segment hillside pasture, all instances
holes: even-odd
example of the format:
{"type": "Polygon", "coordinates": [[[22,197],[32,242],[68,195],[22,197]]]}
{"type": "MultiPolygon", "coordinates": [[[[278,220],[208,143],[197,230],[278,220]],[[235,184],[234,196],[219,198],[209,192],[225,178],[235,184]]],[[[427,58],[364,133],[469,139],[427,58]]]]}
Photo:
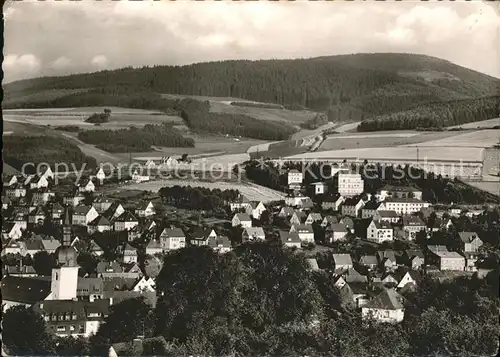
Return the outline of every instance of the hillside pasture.
{"type": "Polygon", "coordinates": [[[237,190],[250,200],[261,201],[266,202],[282,200],[284,199],[284,194],[280,192],[264,187],[258,185],[246,183],[236,183],[220,181],[218,182],[208,182],[196,180],[189,180],[170,179],[166,180],[162,180],[121,186],[121,189],[126,190],[137,190],[157,192],[164,187],[182,186],[201,187],[209,189],[215,189],[226,190],[230,189],[237,190]]]}
{"type": "Polygon", "coordinates": [[[437,138],[433,140],[423,142],[420,146],[433,147],[445,147],[478,148],[488,148],[498,143],[500,139],[500,129],[493,129],[491,130],[487,130],[469,131],[465,133],[459,132],[447,132],[455,134],[447,137],[437,138]]]}

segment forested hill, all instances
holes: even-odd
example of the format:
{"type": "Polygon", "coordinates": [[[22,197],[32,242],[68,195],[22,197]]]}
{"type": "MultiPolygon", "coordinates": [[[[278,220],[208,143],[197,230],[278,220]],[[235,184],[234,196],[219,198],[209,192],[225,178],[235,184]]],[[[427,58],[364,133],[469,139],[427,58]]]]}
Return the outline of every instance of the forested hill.
{"type": "Polygon", "coordinates": [[[20,98],[40,92],[61,89],[70,90],[97,88],[113,85],[146,89],[151,92],[206,96],[235,97],[263,102],[278,103],[284,105],[297,105],[319,111],[328,111],[331,120],[342,119],[363,120],[398,112],[433,103],[491,96],[499,93],[500,80],[437,58],[421,55],[388,53],[384,54],[359,54],[288,60],[230,61],[203,63],[184,66],[161,66],[138,68],[126,68],[118,70],[58,77],[46,77],[10,83],[4,86],[5,96],[4,107],[19,107],[20,98]]]}

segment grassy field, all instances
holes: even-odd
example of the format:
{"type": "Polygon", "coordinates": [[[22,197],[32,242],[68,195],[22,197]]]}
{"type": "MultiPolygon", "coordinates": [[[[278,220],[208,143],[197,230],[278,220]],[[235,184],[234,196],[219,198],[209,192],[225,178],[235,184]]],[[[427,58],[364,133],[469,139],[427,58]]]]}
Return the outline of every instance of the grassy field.
{"type": "Polygon", "coordinates": [[[6,97],[4,99],[4,105],[12,103],[23,103],[44,101],[51,100],[64,96],[74,94],[89,91],[86,87],[85,89],[54,89],[41,91],[37,91],[33,93],[27,91],[8,93],[6,93],[6,97]]]}
{"type": "Polygon", "coordinates": [[[217,182],[207,182],[195,180],[186,180],[170,179],[168,180],[155,181],[128,185],[126,186],[122,186],[122,189],[127,190],[144,190],[156,192],[163,187],[181,186],[202,187],[210,189],[219,189],[224,190],[231,189],[238,190],[250,200],[269,202],[269,201],[284,200],[284,194],[280,192],[264,187],[253,184],[225,182],[221,181],[217,182]]]}
{"type": "MultiPolygon", "coordinates": [[[[295,159],[338,159],[349,158],[347,159],[359,158],[361,161],[365,159],[372,161],[381,160],[407,160],[416,159],[417,152],[415,147],[403,147],[382,147],[339,150],[332,150],[326,151],[305,153],[300,155],[289,156],[288,158],[295,159]]],[[[420,147],[419,156],[420,160],[437,161],[455,161],[459,160],[470,161],[482,161],[483,149],[479,148],[455,147],[449,147],[437,149],[432,147],[420,147]]]]}
{"type": "Polygon", "coordinates": [[[491,127],[500,125],[500,118],[497,118],[493,119],[482,121],[468,123],[460,125],[449,127],[452,128],[475,129],[478,128],[489,128],[491,127]]]}
{"type": "Polygon", "coordinates": [[[423,146],[436,147],[445,147],[449,146],[458,147],[481,147],[483,148],[490,147],[496,144],[500,141],[500,129],[495,129],[491,130],[482,130],[466,132],[467,133],[459,132],[448,132],[456,134],[448,137],[427,141],[421,145],[423,146]]]}

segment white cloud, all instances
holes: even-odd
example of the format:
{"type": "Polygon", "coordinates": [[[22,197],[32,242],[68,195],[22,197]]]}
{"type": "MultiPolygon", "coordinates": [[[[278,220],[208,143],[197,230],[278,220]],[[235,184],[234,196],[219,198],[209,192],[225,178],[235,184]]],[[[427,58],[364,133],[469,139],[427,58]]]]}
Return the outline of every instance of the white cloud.
{"type": "Polygon", "coordinates": [[[23,72],[23,71],[30,72],[34,72],[40,68],[41,64],[39,59],[35,55],[31,54],[24,54],[19,56],[16,54],[7,54],[4,58],[3,67],[5,71],[10,71],[10,70],[14,71],[23,72]]]}
{"type": "Polygon", "coordinates": [[[61,70],[66,69],[72,65],[72,61],[67,57],[65,56],[61,56],[63,57],[60,57],[51,63],[51,67],[56,70],[61,69],[61,70]]]}
{"type": "Polygon", "coordinates": [[[106,68],[109,62],[108,58],[106,56],[102,55],[97,55],[92,58],[91,63],[93,65],[100,68],[106,68]]]}

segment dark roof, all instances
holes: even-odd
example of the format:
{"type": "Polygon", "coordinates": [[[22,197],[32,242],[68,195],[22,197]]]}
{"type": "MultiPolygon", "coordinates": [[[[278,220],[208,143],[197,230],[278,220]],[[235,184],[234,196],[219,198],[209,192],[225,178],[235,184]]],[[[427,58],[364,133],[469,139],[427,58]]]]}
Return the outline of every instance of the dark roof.
{"type": "Polygon", "coordinates": [[[299,224],[297,225],[293,225],[294,228],[297,233],[314,233],[313,227],[311,225],[303,224],[299,224]]]}
{"type": "Polygon", "coordinates": [[[30,239],[25,241],[25,246],[27,250],[35,250],[40,251],[44,250],[43,243],[42,245],[42,240],[37,240],[39,239],[34,240],[30,239]]]}
{"type": "Polygon", "coordinates": [[[377,210],[379,216],[380,214],[380,217],[389,218],[395,218],[399,217],[397,212],[393,210],[377,210]]]}
{"type": "Polygon", "coordinates": [[[185,235],[181,228],[178,228],[174,227],[172,228],[164,228],[161,233],[160,236],[163,237],[185,237],[185,235]]]}
{"type": "Polygon", "coordinates": [[[361,198],[357,197],[349,197],[351,198],[346,198],[344,202],[343,203],[344,206],[356,206],[361,200],[361,198]]]}
{"type": "Polygon", "coordinates": [[[460,232],[458,233],[460,240],[464,243],[471,243],[474,239],[479,238],[477,233],[473,232],[460,232]]]}
{"type": "Polygon", "coordinates": [[[348,254],[337,254],[333,253],[332,256],[334,261],[335,267],[338,265],[351,265],[353,264],[351,256],[348,254]]]}
{"type": "Polygon", "coordinates": [[[365,255],[360,258],[359,263],[363,265],[376,265],[378,264],[377,259],[375,255],[365,255]]]}
{"type": "Polygon", "coordinates": [[[425,202],[421,200],[416,198],[410,198],[406,197],[402,198],[393,197],[389,197],[385,199],[386,202],[390,202],[409,203],[422,203],[425,202]]]}
{"type": "Polygon", "coordinates": [[[101,278],[84,278],[80,277],[78,278],[77,287],[77,291],[78,295],[88,295],[93,294],[102,293],[104,289],[103,284],[103,279],[101,278]]]}
{"type": "Polygon", "coordinates": [[[211,237],[208,242],[208,246],[213,247],[211,248],[216,248],[220,246],[224,247],[225,248],[229,248],[231,247],[231,243],[228,237],[226,236],[219,236],[217,237],[211,237]]]}
{"type": "Polygon", "coordinates": [[[117,219],[116,217],[116,221],[121,222],[133,222],[137,221],[138,223],[138,219],[129,211],[124,211],[117,219]]]}
{"type": "Polygon", "coordinates": [[[235,216],[237,216],[241,223],[241,221],[250,221],[251,221],[251,220],[250,216],[246,213],[236,213],[235,216]]]}
{"type": "Polygon", "coordinates": [[[364,307],[367,308],[372,308],[390,310],[404,309],[403,301],[403,297],[394,290],[392,289],[385,289],[372,300],[367,303],[364,307]]]}
{"type": "Polygon", "coordinates": [[[36,309],[46,315],[59,314],[76,314],[78,320],[86,320],[89,313],[99,313],[106,315],[109,313],[110,301],[109,299],[97,299],[92,302],[81,300],[48,300],[42,301],[36,304],[36,309]]]}
{"type": "Polygon", "coordinates": [[[402,217],[403,225],[406,226],[425,226],[425,224],[421,218],[417,216],[406,215],[402,217]]]}
{"type": "Polygon", "coordinates": [[[387,222],[382,221],[372,220],[372,223],[374,223],[376,228],[379,229],[390,229],[392,228],[390,224],[387,222]]]}
{"type": "Polygon", "coordinates": [[[112,277],[113,278],[105,277],[107,278],[102,278],[103,284],[103,291],[106,292],[114,291],[116,290],[121,291],[125,290],[127,291],[132,290],[136,283],[137,283],[138,279],[134,278],[112,277]]]}
{"type": "Polygon", "coordinates": [[[29,304],[33,304],[46,298],[51,293],[51,282],[47,280],[36,279],[34,278],[10,276],[2,277],[1,285],[2,299],[5,300],[29,304]]]}
{"type": "Polygon", "coordinates": [[[338,193],[332,193],[334,194],[329,194],[327,197],[323,198],[323,202],[335,202],[341,197],[343,197],[338,193]]]}
{"type": "Polygon", "coordinates": [[[424,255],[422,251],[420,250],[406,250],[406,254],[410,260],[414,258],[414,257],[418,257],[423,259],[424,257],[424,255]]]}
{"type": "Polygon", "coordinates": [[[344,224],[337,223],[333,223],[326,227],[328,231],[337,232],[349,232],[344,224]]]}
{"type": "Polygon", "coordinates": [[[381,203],[374,201],[370,200],[364,205],[363,209],[366,210],[375,210],[379,207],[381,203]]]}
{"type": "Polygon", "coordinates": [[[290,233],[285,231],[281,231],[279,232],[280,236],[280,239],[283,244],[288,243],[300,243],[301,241],[299,236],[297,232],[292,232],[290,233]]]}
{"type": "Polygon", "coordinates": [[[99,274],[103,273],[116,272],[123,272],[123,270],[119,263],[114,261],[115,262],[110,262],[102,261],[97,264],[96,271],[99,274]]]}
{"type": "Polygon", "coordinates": [[[99,216],[91,222],[90,223],[89,225],[94,226],[110,226],[111,224],[111,222],[105,217],[101,215],[99,216]]]}
{"type": "Polygon", "coordinates": [[[369,281],[368,280],[367,276],[361,274],[353,268],[349,268],[346,272],[345,274],[345,278],[344,278],[347,283],[366,283],[369,281]]]}
{"type": "Polygon", "coordinates": [[[413,187],[407,186],[395,186],[387,185],[381,188],[381,190],[384,190],[394,192],[419,192],[421,191],[413,187]]]}
{"type": "Polygon", "coordinates": [[[338,218],[336,216],[328,215],[326,216],[325,216],[323,220],[326,220],[328,224],[334,223],[338,223],[338,218]]]}
{"type": "Polygon", "coordinates": [[[384,251],[378,251],[377,254],[379,261],[384,261],[382,260],[388,259],[396,263],[396,259],[395,252],[392,250],[386,250],[384,251]]]}

